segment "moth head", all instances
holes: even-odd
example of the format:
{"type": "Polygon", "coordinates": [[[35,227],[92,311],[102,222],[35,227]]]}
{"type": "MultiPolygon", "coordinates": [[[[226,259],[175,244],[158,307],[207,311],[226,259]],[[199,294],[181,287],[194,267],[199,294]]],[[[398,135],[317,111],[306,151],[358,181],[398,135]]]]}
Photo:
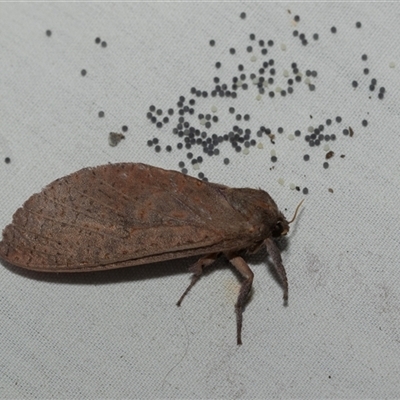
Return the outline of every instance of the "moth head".
{"type": "Polygon", "coordinates": [[[272,230],[272,236],[275,237],[285,236],[289,231],[290,227],[289,226],[295,219],[297,215],[299,209],[304,200],[302,200],[297,207],[294,214],[293,218],[289,221],[286,220],[282,213],[279,213],[279,215],[277,221],[273,227],[272,230]]]}
{"type": "Polygon", "coordinates": [[[281,212],[275,224],[272,228],[272,236],[275,237],[279,237],[284,236],[288,233],[289,229],[289,224],[287,220],[285,218],[281,212]]]}

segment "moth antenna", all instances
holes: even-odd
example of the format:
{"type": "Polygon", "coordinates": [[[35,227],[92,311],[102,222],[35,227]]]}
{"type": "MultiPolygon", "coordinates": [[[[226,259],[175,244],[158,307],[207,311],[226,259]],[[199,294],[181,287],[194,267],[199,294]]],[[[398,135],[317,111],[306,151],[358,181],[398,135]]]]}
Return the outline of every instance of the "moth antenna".
{"type": "Polygon", "coordinates": [[[298,205],[295,211],[295,213],[291,221],[288,222],[288,224],[292,223],[296,218],[298,211],[300,207],[304,201],[304,198],[298,205]]]}

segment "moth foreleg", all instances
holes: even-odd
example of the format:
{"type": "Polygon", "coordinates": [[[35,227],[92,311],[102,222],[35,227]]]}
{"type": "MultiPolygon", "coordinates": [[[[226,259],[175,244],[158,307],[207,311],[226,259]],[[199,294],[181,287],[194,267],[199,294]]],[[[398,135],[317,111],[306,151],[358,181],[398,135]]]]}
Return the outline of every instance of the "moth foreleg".
{"type": "Polygon", "coordinates": [[[219,253],[212,253],[201,258],[194,264],[190,267],[189,266],[189,271],[193,273],[192,279],[190,284],[185,291],[177,303],[177,306],[180,306],[184,298],[197,281],[199,280],[203,272],[203,268],[208,266],[212,264],[217,258],[219,253]]]}
{"type": "Polygon", "coordinates": [[[265,241],[267,250],[272,259],[275,269],[282,283],[284,291],[283,299],[286,303],[288,300],[288,282],[285,269],[283,265],[280,251],[274,240],[268,237],[265,241]]]}
{"type": "Polygon", "coordinates": [[[227,253],[226,255],[231,263],[245,279],[241,284],[240,290],[235,308],[236,312],[237,324],[237,344],[240,345],[242,344],[241,336],[242,326],[242,320],[243,308],[245,304],[252,286],[253,279],[254,275],[252,271],[243,258],[232,254],[227,253]]]}

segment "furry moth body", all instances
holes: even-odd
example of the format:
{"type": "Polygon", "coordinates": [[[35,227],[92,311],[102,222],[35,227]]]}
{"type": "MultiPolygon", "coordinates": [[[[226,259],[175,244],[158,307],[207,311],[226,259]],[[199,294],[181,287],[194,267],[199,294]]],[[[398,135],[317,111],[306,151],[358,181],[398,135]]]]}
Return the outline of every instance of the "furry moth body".
{"type": "Polygon", "coordinates": [[[202,256],[189,270],[194,273],[191,283],[179,301],[178,306],[189,290],[200,277],[204,268],[213,263],[219,254],[224,254],[243,277],[236,305],[237,325],[237,343],[241,345],[242,311],[252,285],[253,273],[241,255],[242,250],[253,252],[265,245],[284,288],[284,300],[288,299],[288,283],[280,252],[273,239],[286,234],[289,230],[289,224],[271,197],[265,191],[246,188],[232,188],[199,180],[175,171],[169,171],[143,164],[119,163],[83,169],[52,182],[39,193],[33,195],[15,212],[12,222],[3,231],[3,238],[0,244],[0,257],[10,263],[28,269],[51,272],[80,272],[113,269],[193,256],[202,256]]]}

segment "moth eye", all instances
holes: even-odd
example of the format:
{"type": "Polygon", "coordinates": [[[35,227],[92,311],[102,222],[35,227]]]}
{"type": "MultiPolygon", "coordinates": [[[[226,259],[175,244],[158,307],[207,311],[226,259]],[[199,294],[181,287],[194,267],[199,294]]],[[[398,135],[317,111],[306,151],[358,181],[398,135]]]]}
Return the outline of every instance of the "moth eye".
{"type": "Polygon", "coordinates": [[[284,228],[282,221],[277,221],[275,226],[274,227],[272,231],[272,235],[275,237],[279,237],[287,234],[287,232],[284,228]]]}

